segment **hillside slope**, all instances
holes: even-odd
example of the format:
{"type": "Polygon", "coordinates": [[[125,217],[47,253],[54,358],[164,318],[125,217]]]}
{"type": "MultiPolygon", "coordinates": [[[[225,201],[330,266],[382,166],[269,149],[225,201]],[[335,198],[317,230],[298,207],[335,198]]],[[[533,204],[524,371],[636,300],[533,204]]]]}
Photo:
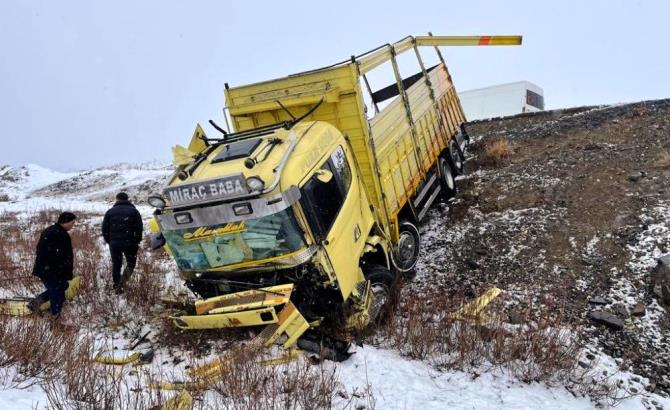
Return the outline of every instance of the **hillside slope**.
{"type": "Polygon", "coordinates": [[[467,163],[467,174],[460,182],[460,192],[455,201],[432,214],[432,218],[423,228],[425,242],[424,257],[411,289],[441,288],[451,293],[470,292],[495,284],[503,289],[505,306],[512,322],[540,321],[539,311],[548,309],[562,315],[564,320],[584,330],[584,341],[615,358],[622,367],[651,378],[650,389],[659,388],[670,392],[670,368],[669,319],[659,289],[670,280],[670,270],[663,275],[653,272],[659,258],[670,253],[670,99],[617,106],[588,107],[497,119],[469,124],[468,129],[475,142],[471,148],[474,158],[467,163]],[[501,139],[509,141],[511,148],[508,159],[498,164],[486,156],[486,145],[501,139]],[[610,313],[610,326],[598,325],[591,317],[610,313]],[[644,316],[631,316],[637,305],[636,315],[645,310],[644,316]],[[623,330],[614,329],[620,324],[616,319],[623,321],[623,330]]]}
{"type": "MultiPolygon", "coordinates": [[[[115,195],[120,191],[126,191],[135,204],[145,204],[148,195],[159,191],[172,171],[171,165],[151,162],[140,164],[120,164],[82,171],[63,173],[32,164],[20,167],[0,166],[0,211],[15,212],[29,212],[47,209],[102,212],[113,203],[115,195]]],[[[152,211],[147,207],[143,207],[145,212],[152,211]]]]}

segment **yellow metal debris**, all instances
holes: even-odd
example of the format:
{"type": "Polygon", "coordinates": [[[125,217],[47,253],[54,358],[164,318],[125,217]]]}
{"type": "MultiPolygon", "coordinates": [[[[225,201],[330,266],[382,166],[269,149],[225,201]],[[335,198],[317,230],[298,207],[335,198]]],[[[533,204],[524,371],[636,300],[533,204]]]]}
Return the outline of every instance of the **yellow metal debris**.
{"type": "Polygon", "coordinates": [[[465,305],[455,312],[448,316],[457,320],[464,320],[473,319],[486,320],[487,318],[483,311],[486,306],[502,292],[499,288],[494,287],[465,305]]]}

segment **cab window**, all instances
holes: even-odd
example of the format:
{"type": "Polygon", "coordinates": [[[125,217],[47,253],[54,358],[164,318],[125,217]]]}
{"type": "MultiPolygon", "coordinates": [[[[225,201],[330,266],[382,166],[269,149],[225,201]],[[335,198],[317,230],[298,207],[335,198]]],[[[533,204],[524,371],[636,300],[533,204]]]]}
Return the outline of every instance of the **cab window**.
{"type": "Polygon", "coordinates": [[[345,153],[342,147],[338,146],[331,156],[329,161],[334,169],[333,171],[336,176],[339,180],[339,185],[341,190],[346,194],[347,193],[351,183],[351,170],[347,161],[345,153]]]}
{"type": "Polygon", "coordinates": [[[351,184],[351,170],[347,161],[346,156],[342,147],[338,147],[329,158],[320,168],[330,172],[334,176],[327,182],[320,181],[316,176],[312,176],[302,189],[301,205],[305,211],[313,232],[317,240],[323,240],[332,226],[343,204],[351,184]]]}

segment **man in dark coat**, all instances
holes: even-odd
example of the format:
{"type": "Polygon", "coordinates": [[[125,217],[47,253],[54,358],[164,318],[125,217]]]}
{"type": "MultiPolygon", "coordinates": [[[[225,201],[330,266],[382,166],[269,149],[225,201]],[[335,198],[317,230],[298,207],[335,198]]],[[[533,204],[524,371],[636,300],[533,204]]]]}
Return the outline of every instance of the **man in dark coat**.
{"type": "Polygon", "coordinates": [[[107,211],[104,217],[102,225],[102,234],[105,241],[109,246],[112,262],[112,274],[114,290],[118,294],[122,293],[124,284],[132,274],[135,267],[139,245],[142,239],[143,225],[141,216],[135,207],[129,200],[128,196],[125,192],[121,192],[116,195],[116,201],[113,207],[107,211]],[[124,256],[126,261],[126,266],[121,277],[121,268],[124,256]]]}
{"type": "Polygon", "coordinates": [[[76,218],[75,214],[68,212],[64,212],[59,215],[57,223],[47,228],[41,233],[36,249],[36,258],[32,274],[40,278],[47,290],[39,295],[28,304],[29,309],[36,312],[44,301],[50,301],[50,310],[53,317],[58,318],[65,299],[65,292],[68,287],[68,281],[73,278],[73,253],[69,231],[74,227],[76,218]]]}

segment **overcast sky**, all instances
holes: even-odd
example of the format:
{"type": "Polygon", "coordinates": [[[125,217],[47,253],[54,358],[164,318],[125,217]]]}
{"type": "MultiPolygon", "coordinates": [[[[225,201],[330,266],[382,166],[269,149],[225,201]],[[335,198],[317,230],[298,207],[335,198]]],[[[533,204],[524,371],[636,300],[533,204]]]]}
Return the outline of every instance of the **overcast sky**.
{"type": "MultiPolygon", "coordinates": [[[[0,164],[19,165],[33,163],[61,170],[78,169],[114,163],[170,159],[170,147],[176,143],[187,144],[196,122],[205,124],[210,118],[222,123],[223,84],[239,85],[269,79],[334,63],[410,34],[421,35],[428,31],[444,35],[490,34],[523,34],[523,47],[482,47],[442,49],[459,91],[524,79],[543,86],[547,108],[635,101],[670,97],[670,49],[667,30],[670,7],[667,1],[439,1],[255,1],[237,2],[219,1],[37,1],[3,0],[0,4],[0,139],[0,164]]],[[[216,133],[206,124],[210,136],[216,133]]]]}

